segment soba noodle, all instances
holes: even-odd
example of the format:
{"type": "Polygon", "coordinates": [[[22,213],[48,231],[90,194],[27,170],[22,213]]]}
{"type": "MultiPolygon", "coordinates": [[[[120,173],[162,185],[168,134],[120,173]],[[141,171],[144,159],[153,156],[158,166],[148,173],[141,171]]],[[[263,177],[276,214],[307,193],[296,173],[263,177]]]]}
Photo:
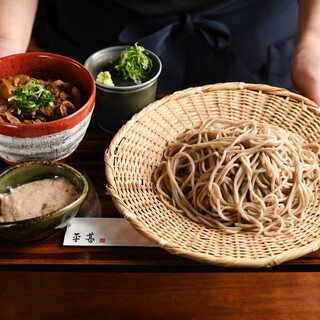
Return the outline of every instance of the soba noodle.
{"type": "Polygon", "coordinates": [[[165,150],[163,160],[154,173],[155,184],[161,200],[174,212],[184,214],[193,220],[211,227],[221,228],[228,232],[252,231],[258,234],[273,235],[290,230],[294,225],[296,221],[301,221],[304,217],[304,211],[312,199],[315,185],[319,180],[320,174],[318,159],[320,145],[305,143],[301,136],[272,125],[250,121],[236,121],[208,119],[197,128],[189,130],[175,142],[169,144],[165,150]]]}

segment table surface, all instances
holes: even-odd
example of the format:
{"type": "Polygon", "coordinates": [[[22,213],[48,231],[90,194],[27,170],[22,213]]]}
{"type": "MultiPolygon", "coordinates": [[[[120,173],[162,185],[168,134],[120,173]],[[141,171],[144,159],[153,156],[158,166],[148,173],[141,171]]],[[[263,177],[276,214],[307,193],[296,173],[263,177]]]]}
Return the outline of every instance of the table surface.
{"type": "MultiPolygon", "coordinates": [[[[0,269],[7,265],[24,268],[30,265],[35,265],[54,269],[55,266],[70,265],[80,268],[111,268],[115,267],[127,270],[145,269],[152,270],[160,270],[171,269],[182,270],[231,271],[227,268],[221,268],[196,262],[185,258],[173,255],[163,249],[155,247],[93,247],[63,246],[64,228],[53,237],[40,243],[28,244],[13,243],[5,240],[0,240],[0,269]]],[[[92,121],[84,138],[76,150],[66,161],[85,175],[89,182],[89,193],[78,215],[80,217],[104,217],[123,218],[114,205],[110,196],[106,194],[106,181],[104,161],[104,153],[113,137],[113,135],[101,129],[92,121]]],[[[288,270],[301,271],[320,268],[320,250],[273,268],[277,270],[288,270]]],[[[6,168],[6,163],[0,163],[0,169],[6,168]]]]}
{"type": "MultiPolygon", "coordinates": [[[[59,319],[104,319],[107,314],[112,319],[269,319],[277,319],[318,319],[320,309],[320,250],[302,257],[275,267],[255,269],[239,269],[225,268],[204,264],[171,254],[159,247],[91,247],[63,246],[65,229],[61,229],[54,237],[41,243],[21,244],[0,240],[0,285],[5,289],[0,300],[0,318],[16,320],[56,319],[57,305],[59,306],[59,319]],[[37,308],[29,309],[35,300],[39,302],[37,308]],[[27,313],[31,318],[26,318],[27,313]]],[[[66,162],[79,170],[88,178],[90,189],[87,199],[78,215],[84,217],[106,217],[123,218],[114,206],[111,197],[105,194],[106,179],[104,171],[104,153],[113,137],[92,122],[84,139],[74,153],[66,162]]],[[[1,163],[0,167],[4,168],[7,164],[1,163]]]]}

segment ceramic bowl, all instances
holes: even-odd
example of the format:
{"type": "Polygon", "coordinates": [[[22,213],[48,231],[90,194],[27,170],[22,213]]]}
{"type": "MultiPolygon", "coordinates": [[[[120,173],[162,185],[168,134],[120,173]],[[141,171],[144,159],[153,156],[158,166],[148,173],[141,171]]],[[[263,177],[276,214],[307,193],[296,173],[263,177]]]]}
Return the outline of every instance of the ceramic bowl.
{"type": "Polygon", "coordinates": [[[85,101],[82,107],[72,114],[64,118],[48,122],[36,124],[19,124],[0,123],[0,157],[8,163],[15,164],[30,161],[44,160],[55,161],[63,160],[69,156],[77,147],[83,138],[89,124],[95,104],[96,89],[93,77],[83,65],[76,61],[67,57],[55,54],[36,52],[23,53],[7,56],[0,59],[0,79],[10,76],[14,76],[20,74],[25,74],[38,79],[59,79],[72,82],[81,92],[85,101]]]}
{"type": "MultiPolygon", "coordinates": [[[[151,72],[144,78],[140,84],[136,84],[131,80],[126,80],[116,79],[115,86],[109,86],[96,82],[96,87],[97,91],[95,113],[94,117],[99,126],[109,132],[114,133],[136,113],[155,100],[158,80],[162,70],[162,65],[160,59],[151,51],[145,49],[146,54],[152,59],[153,65],[151,72]]],[[[116,46],[103,49],[94,53],[88,57],[84,64],[91,73],[95,79],[100,71],[105,71],[109,69],[110,63],[115,61],[120,55],[122,51],[131,46],[116,46]]]]}
{"type": "Polygon", "coordinates": [[[0,173],[0,193],[2,194],[7,192],[11,189],[30,182],[47,178],[64,177],[68,179],[75,187],[80,196],[72,203],[61,209],[41,216],[19,221],[9,222],[0,222],[0,237],[13,241],[24,242],[40,241],[48,238],[67,225],[68,222],[77,214],[83,203],[88,193],[88,183],[85,177],[79,171],[68,165],[60,162],[48,161],[38,161],[34,162],[29,162],[8,167],[0,173]]]}

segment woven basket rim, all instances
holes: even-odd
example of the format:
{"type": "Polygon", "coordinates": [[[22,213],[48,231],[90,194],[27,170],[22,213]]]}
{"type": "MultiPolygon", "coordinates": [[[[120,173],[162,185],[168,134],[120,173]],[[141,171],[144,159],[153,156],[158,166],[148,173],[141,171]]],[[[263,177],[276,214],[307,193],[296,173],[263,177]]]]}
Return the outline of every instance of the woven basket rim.
{"type": "Polygon", "coordinates": [[[167,95],[160,99],[150,104],[137,113],[118,130],[110,144],[109,148],[116,144],[124,136],[126,131],[130,130],[133,125],[141,118],[145,116],[145,114],[151,112],[155,109],[160,105],[179,99],[197,94],[203,94],[221,90],[247,90],[266,93],[290,99],[299,101],[309,108],[314,111],[318,114],[320,111],[319,106],[314,102],[308,98],[297,93],[292,92],[287,89],[266,84],[261,84],[238,82],[227,82],[225,83],[218,83],[195,87],[191,87],[186,89],[177,91],[171,94],[167,95]]]}
{"type": "Polygon", "coordinates": [[[111,197],[117,209],[130,223],[138,232],[154,243],[171,253],[195,260],[195,261],[227,267],[264,267],[277,265],[289,260],[296,259],[320,248],[320,237],[309,241],[303,245],[297,246],[276,254],[260,258],[239,258],[227,255],[222,257],[189,250],[181,247],[178,243],[165,239],[149,228],[139,219],[134,211],[122,194],[122,190],[115,177],[116,171],[115,164],[121,156],[119,150],[119,146],[128,138],[133,128],[139,127],[140,122],[160,108],[164,107],[177,101],[196,98],[199,96],[205,96],[227,91],[234,92],[241,91],[241,93],[252,92],[258,95],[262,94],[270,96],[280,97],[286,104],[295,103],[302,110],[306,110],[319,118],[319,108],[314,102],[307,98],[283,88],[276,87],[264,84],[257,84],[238,82],[230,82],[228,83],[219,83],[185,89],[166,96],[152,103],[137,113],[116,133],[105,152],[105,172],[107,179],[107,192],[111,197]]]}

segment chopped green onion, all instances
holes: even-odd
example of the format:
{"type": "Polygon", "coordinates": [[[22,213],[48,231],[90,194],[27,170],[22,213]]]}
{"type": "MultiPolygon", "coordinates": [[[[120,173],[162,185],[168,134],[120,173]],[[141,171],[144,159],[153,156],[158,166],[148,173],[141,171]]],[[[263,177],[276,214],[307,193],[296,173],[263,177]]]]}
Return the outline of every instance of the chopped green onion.
{"type": "Polygon", "coordinates": [[[130,47],[125,49],[121,52],[120,56],[114,68],[124,80],[131,79],[137,84],[140,84],[142,79],[151,71],[153,63],[150,57],[145,53],[145,49],[141,46],[138,46],[136,42],[135,46],[130,47]]]}
{"type": "Polygon", "coordinates": [[[8,99],[9,102],[14,101],[21,112],[30,112],[39,110],[42,107],[47,107],[53,105],[55,100],[55,96],[44,86],[40,83],[33,80],[29,80],[25,85],[20,86],[14,90],[11,91],[11,95],[8,99]]]}

